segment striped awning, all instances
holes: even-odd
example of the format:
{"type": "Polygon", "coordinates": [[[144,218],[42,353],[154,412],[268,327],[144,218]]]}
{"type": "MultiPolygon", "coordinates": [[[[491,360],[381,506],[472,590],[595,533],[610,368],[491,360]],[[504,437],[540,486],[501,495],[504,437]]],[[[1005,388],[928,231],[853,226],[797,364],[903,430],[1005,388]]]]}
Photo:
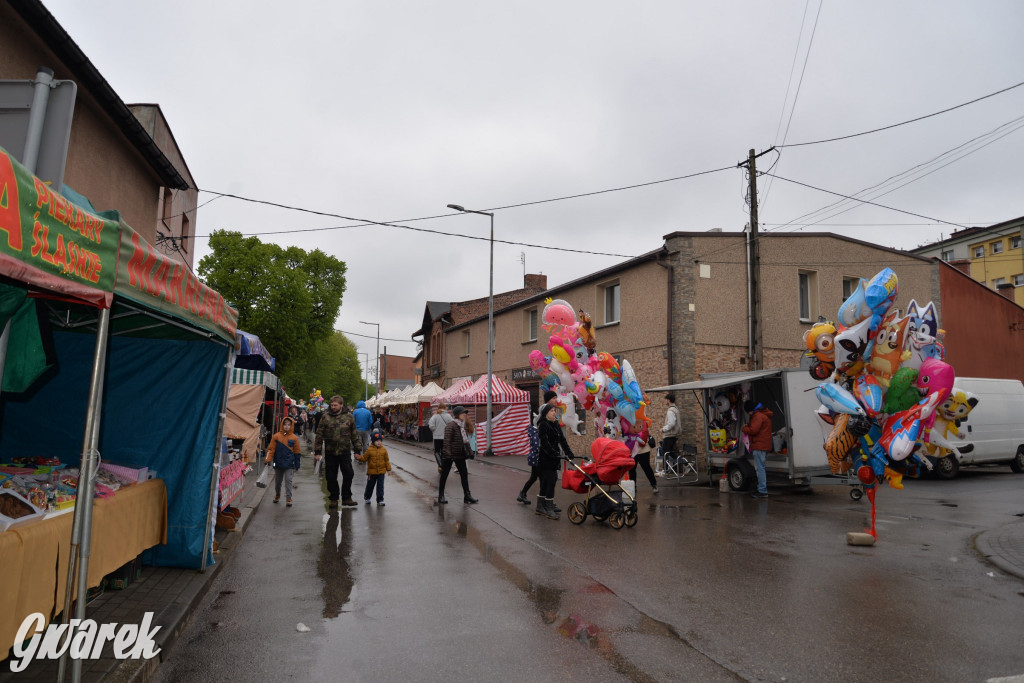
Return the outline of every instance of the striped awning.
{"type": "MultiPolygon", "coordinates": [[[[525,391],[514,387],[498,377],[492,375],[492,404],[502,404],[529,403],[529,394],[525,391]]],[[[460,391],[454,396],[450,397],[449,402],[453,403],[476,404],[485,404],[487,400],[488,381],[485,373],[471,385],[460,391]]]]}
{"type": "Polygon", "coordinates": [[[261,384],[272,389],[277,389],[279,384],[279,380],[276,375],[270,372],[257,370],[249,370],[235,367],[232,371],[232,384],[259,385],[261,384]]]}

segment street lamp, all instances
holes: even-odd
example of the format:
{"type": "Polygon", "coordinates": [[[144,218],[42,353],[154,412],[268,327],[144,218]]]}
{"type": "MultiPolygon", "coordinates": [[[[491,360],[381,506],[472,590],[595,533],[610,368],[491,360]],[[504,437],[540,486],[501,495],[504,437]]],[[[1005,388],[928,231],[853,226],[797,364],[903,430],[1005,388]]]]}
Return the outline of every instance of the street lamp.
{"type": "Polygon", "coordinates": [[[487,449],[483,455],[489,456],[493,455],[492,446],[493,441],[492,430],[492,408],[493,376],[493,364],[492,360],[494,341],[493,314],[494,310],[493,301],[493,285],[494,263],[493,259],[494,245],[494,214],[490,212],[472,210],[456,204],[447,204],[448,208],[465,213],[472,213],[489,216],[490,220],[490,243],[489,287],[488,308],[488,330],[487,371],[488,375],[487,384],[487,449]]]}
{"type": "Polygon", "coordinates": [[[359,355],[366,357],[365,364],[366,362],[366,367],[364,373],[364,401],[368,399],[368,353],[364,352],[359,352],[359,355]]]}
{"type": "Polygon", "coordinates": [[[377,344],[376,351],[377,355],[376,368],[376,383],[377,395],[380,396],[380,387],[379,364],[379,340],[380,342],[379,331],[380,326],[379,323],[359,321],[362,324],[375,325],[377,329],[377,344]]]}

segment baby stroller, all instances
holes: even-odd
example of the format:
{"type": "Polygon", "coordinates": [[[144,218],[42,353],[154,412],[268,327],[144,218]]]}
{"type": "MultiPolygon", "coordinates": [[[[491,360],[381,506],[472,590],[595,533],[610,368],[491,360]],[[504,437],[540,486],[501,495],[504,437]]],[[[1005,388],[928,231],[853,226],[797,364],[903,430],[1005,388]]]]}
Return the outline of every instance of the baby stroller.
{"type": "Polygon", "coordinates": [[[621,442],[602,437],[597,439],[591,444],[592,460],[578,465],[570,459],[562,478],[562,488],[586,495],[585,501],[572,503],[568,509],[567,516],[573,524],[582,524],[589,514],[599,521],[606,521],[615,529],[620,529],[624,526],[634,527],[638,520],[637,504],[634,496],[622,486],[622,478],[632,469],[634,462],[629,449],[621,442]]]}

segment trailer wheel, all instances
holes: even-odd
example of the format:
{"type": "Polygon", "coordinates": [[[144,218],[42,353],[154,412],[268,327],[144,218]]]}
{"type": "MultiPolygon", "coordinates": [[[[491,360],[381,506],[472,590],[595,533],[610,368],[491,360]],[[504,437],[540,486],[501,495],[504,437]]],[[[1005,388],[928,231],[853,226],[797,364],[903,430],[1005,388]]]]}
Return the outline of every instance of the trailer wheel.
{"type": "Polygon", "coordinates": [[[756,479],[756,473],[752,465],[745,460],[739,459],[734,459],[729,462],[727,466],[727,475],[730,488],[735,491],[743,491],[748,490],[756,479]]]}
{"type": "Polygon", "coordinates": [[[631,510],[625,513],[625,525],[630,528],[634,527],[638,521],[638,514],[635,510],[631,510]]]}
{"type": "Polygon", "coordinates": [[[625,523],[625,516],[622,512],[614,511],[608,516],[608,522],[613,529],[620,530],[622,529],[625,523]]]}
{"type": "Polygon", "coordinates": [[[568,509],[567,514],[569,521],[576,525],[581,524],[585,521],[587,514],[585,507],[582,503],[577,501],[571,504],[568,509]]]}
{"type": "Polygon", "coordinates": [[[944,480],[952,480],[957,476],[960,465],[954,454],[950,454],[936,460],[934,472],[937,477],[944,480]]]}
{"type": "Polygon", "coordinates": [[[1010,463],[1011,470],[1017,474],[1024,473],[1024,446],[1020,446],[1017,451],[1014,458],[1010,463]]]}
{"type": "Polygon", "coordinates": [[[863,498],[864,494],[863,490],[859,488],[855,487],[850,490],[849,494],[850,498],[854,501],[859,501],[863,498]]]}

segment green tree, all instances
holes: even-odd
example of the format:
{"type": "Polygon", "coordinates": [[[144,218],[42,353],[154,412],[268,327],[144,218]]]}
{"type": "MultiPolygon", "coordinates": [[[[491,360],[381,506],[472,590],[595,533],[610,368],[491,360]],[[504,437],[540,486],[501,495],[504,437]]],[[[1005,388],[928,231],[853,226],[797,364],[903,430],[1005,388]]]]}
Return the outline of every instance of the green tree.
{"type": "Polygon", "coordinates": [[[256,237],[244,237],[238,232],[219,230],[211,234],[209,242],[211,252],[200,260],[198,272],[208,285],[223,295],[239,312],[239,328],[257,335],[277,361],[279,374],[285,372],[290,364],[305,357],[317,341],[330,340],[346,286],[346,264],[318,249],[308,252],[297,247],[283,248],[279,245],[263,243],[256,237]]]}
{"type": "Polygon", "coordinates": [[[311,350],[301,358],[290,363],[281,376],[290,395],[297,399],[308,397],[314,388],[320,389],[325,399],[335,394],[343,395],[347,405],[353,405],[364,397],[365,385],[355,345],[340,331],[335,331],[332,335],[325,339],[313,343],[311,350]]]}

